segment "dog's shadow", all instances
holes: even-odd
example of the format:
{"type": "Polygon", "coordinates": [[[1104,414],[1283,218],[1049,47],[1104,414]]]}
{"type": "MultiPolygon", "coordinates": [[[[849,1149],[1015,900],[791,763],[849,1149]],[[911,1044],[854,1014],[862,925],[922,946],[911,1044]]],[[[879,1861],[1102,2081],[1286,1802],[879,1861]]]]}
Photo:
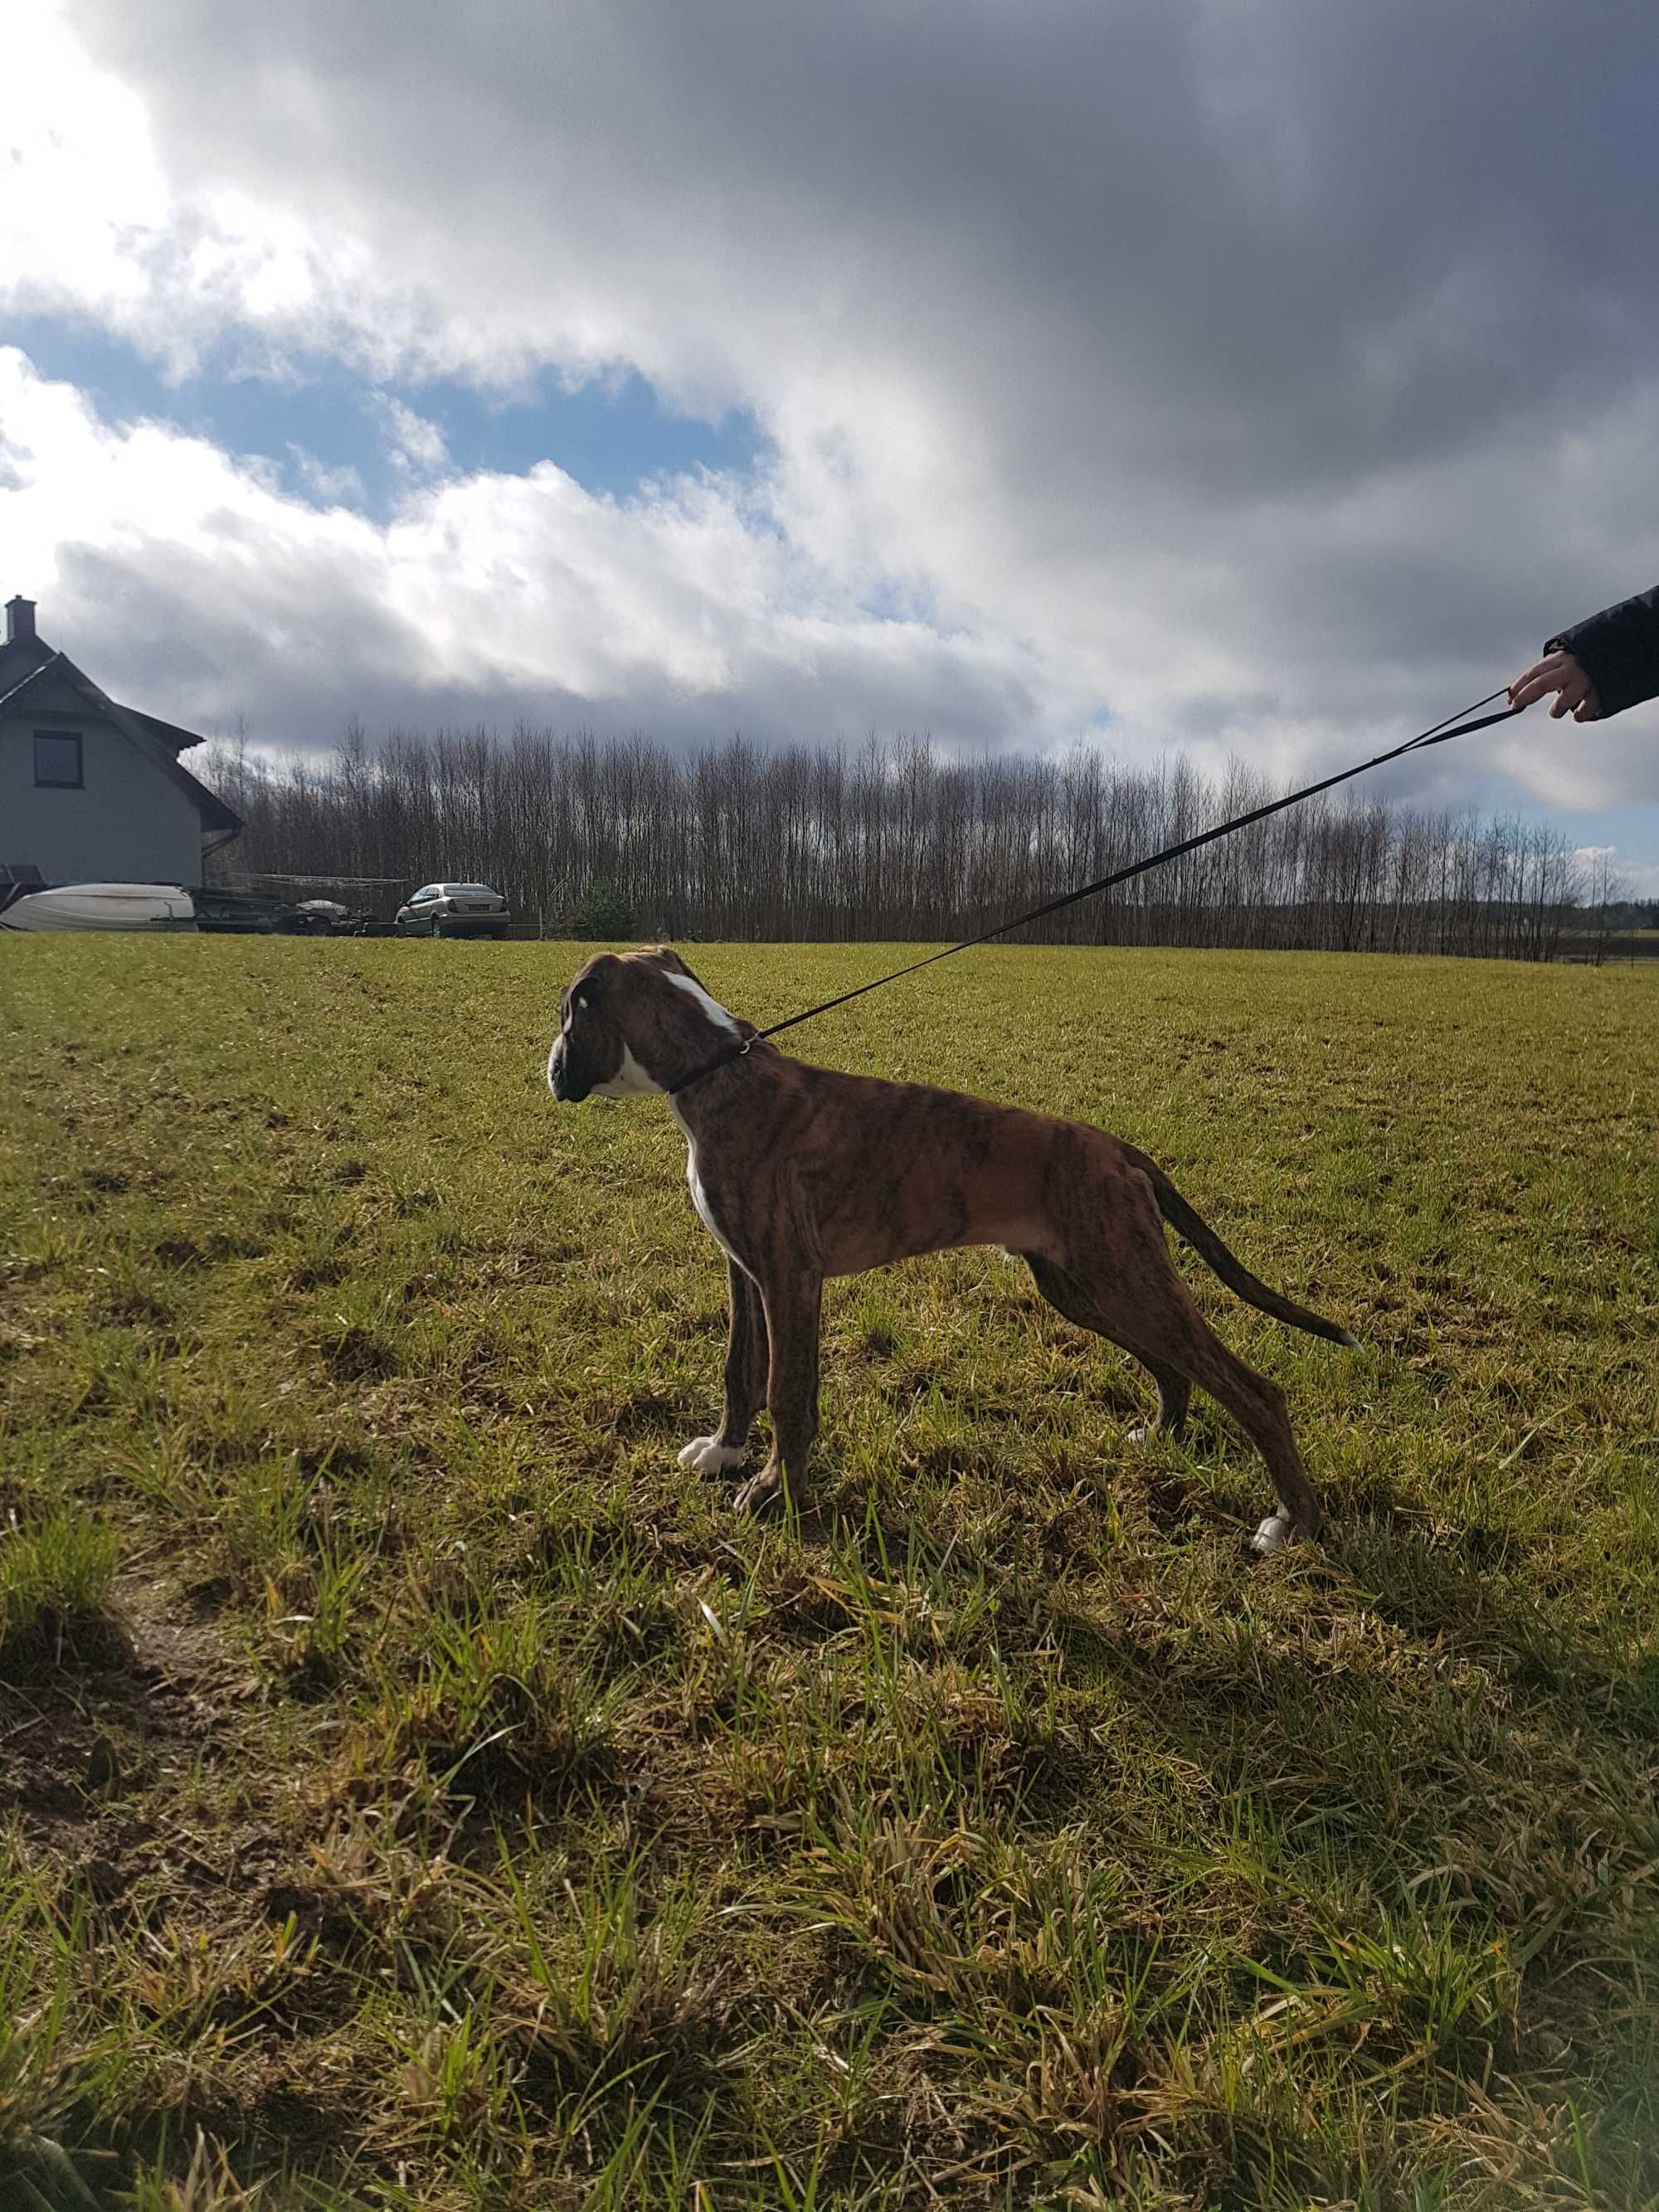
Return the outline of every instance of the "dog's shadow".
{"type": "Polygon", "coordinates": [[[1623,1770],[1636,1802],[1659,1738],[1659,1658],[1621,1665],[1565,1625],[1518,1582],[1528,1556],[1519,1538],[1478,1529],[1447,1535],[1374,1509],[1331,1527],[1326,1541],[1239,1571],[1300,1577],[1309,1594],[1307,1637],[1286,1636],[1281,1607],[1265,1619],[1247,1604],[1148,1634],[1133,1608],[1053,1607],[1051,1629],[1073,1681],[1104,1691],[1125,1710],[1152,1755],[1192,1764],[1223,1796],[1261,1808],[1280,1839],[1293,1832],[1324,1868],[1341,1863],[1363,1880],[1389,1884],[1414,1852],[1422,1868],[1449,1863],[1471,1893],[1480,1892],[1483,1869],[1508,1850],[1523,1801],[1540,1835],[1597,1826],[1609,1777],[1623,1770]]]}
{"type": "MultiPolygon", "coordinates": [[[[1234,1517],[1231,1474],[1217,1492],[1176,1452],[1135,1445],[1150,1457],[1134,1476],[1164,1553],[1237,1543],[1237,1602],[1230,1602],[1206,1577],[1206,1599],[1192,1614],[1144,1603],[1144,1590],[1113,1595],[1113,1553],[1084,1502],[1081,1528],[1060,1515],[1072,1552],[960,1544],[954,1571],[995,1586],[1005,1632],[1058,1649],[1062,1677],[1086,1711],[1092,1692],[1126,1712],[1151,1753],[1197,1766],[1214,1790],[1279,1808],[1293,1802],[1315,1849],[1380,1879],[1409,1842],[1432,1864],[1437,1842],[1473,1864],[1488,1851],[1498,1807],[1540,1781],[1535,1812],[1548,1822],[1576,1819],[1577,1794],[1602,1766],[1630,1767],[1634,1747],[1659,1742],[1659,1661],[1622,1665],[1528,1587],[1538,1568],[1524,1535],[1493,1528],[1437,1528],[1376,1484],[1331,1519],[1322,1540],[1260,1560],[1249,1551],[1249,1526],[1234,1517]],[[1283,1589],[1254,1597],[1257,1577],[1291,1578],[1306,1615],[1285,1609],[1283,1589]]],[[[851,1546],[874,1576],[904,1557],[908,1528],[890,1498],[836,1506],[829,1482],[799,1523],[803,1541],[851,1546]]],[[[1090,1794],[1090,1778],[1066,1759],[1061,1795],[1068,1802],[1090,1794]]]]}

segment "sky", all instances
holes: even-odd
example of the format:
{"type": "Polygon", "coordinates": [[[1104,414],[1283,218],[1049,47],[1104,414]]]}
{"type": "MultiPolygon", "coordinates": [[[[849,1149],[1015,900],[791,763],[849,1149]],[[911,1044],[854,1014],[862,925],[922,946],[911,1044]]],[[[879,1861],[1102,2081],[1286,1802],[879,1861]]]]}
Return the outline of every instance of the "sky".
{"type": "MultiPolygon", "coordinates": [[[[1645,0],[1560,9],[1525,0],[886,0],[784,9],[757,0],[499,0],[463,9],[433,0],[35,0],[0,27],[0,587],[38,600],[40,632],[128,704],[276,752],[327,752],[345,726],[537,726],[780,746],[929,732],[945,750],[1061,751],[1083,740],[1134,764],[1183,753],[1212,773],[1237,757],[1282,780],[1320,775],[1393,744],[1508,681],[1555,630],[1659,580],[1658,28],[1645,0]]],[[[1376,774],[1376,795],[1543,817],[1659,897],[1659,703],[1589,727],[1529,716],[1376,774]]]]}

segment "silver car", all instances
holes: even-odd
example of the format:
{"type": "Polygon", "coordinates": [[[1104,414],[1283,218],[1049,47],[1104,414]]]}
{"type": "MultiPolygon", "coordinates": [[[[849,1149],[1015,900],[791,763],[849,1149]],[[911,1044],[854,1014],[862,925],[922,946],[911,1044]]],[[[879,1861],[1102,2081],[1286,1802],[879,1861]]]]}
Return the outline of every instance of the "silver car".
{"type": "Polygon", "coordinates": [[[507,938],[511,916],[503,896],[488,885],[473,883],[435,883],[421,888],[398,910],[393,925],[394,934],[404,936],[507,938]]]}

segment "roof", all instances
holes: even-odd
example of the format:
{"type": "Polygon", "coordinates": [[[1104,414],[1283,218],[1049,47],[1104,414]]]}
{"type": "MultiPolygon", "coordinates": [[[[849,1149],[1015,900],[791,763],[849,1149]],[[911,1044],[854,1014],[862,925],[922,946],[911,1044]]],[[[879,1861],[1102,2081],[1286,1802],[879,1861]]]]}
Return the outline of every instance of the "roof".
{"type": "Polygon", "coordinates": [[[202,744],[204,740],[200,735],[135,709],[127,708],[127,712],[140,724],[176,754],[185,749],[202,744]]]}
{"type": "MultiPolygon", "coordinates": [[[[31,678],[54,661],[60,663],[62,670],[80,673],[64,656],[58,653],[35,634],[0,643],[0,707],[31,678]]],[[[204,742],[200,734],[134,709],[125,708],[124,712],[176,755],[180,751],[204,742]]]]}
{"type": "Polygon", "coordinates": [[[7,695],[54,657],[52,650],[35,635],[0,642],[0,704],[7,695]]]}
{"type": "Polygon", "coordinates": [[[28,692],[48,672],[83,695],[91,708],[114,723],[150,762],[181,789],[198,808],[204,830],[215,830],[234,836],[242,829],[241,819],[218,796],[182,767],[176,755],[182,745],[200,742],[199,737],[115,703],[64,653],[40,647],[37,638],[0,647],[0,714],[27,711],[28,692]]]}

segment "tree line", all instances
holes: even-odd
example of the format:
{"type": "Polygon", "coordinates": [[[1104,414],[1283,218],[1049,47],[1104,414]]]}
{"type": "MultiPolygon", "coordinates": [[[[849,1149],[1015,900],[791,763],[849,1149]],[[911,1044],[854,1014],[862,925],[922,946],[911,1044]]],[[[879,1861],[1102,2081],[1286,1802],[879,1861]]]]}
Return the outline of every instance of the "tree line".
{"type": "MultiPolygon", "coordinates": [[[[392,733],[375,743],[355,723],[331,757],[272,764],[240,747],[216,749],[204,773],[246,825],[224,859],[237,878],[321,890],[388,915],[417,884],[434,879],[483,880],[505,893],[517,917],[554,933],[753,940],[945,939],[968,934],[1277,797],[1268,780],[1239,763],[1209,779],[1182,760],[1131,769],[1082,745],[1060,759],[1003,755],[956,760],[924,738],[872,738],[860,747],[768,750],[738,738],[680,753],[640,737],[609,740],[536,729],[392,733]]],[[[1024,934],[1047,941],[1431,952],[1548,960],[1582,918],[1589,882],[1560,831],[1547,825],[1325,794],[1045,921],[1024,934]]]]}

